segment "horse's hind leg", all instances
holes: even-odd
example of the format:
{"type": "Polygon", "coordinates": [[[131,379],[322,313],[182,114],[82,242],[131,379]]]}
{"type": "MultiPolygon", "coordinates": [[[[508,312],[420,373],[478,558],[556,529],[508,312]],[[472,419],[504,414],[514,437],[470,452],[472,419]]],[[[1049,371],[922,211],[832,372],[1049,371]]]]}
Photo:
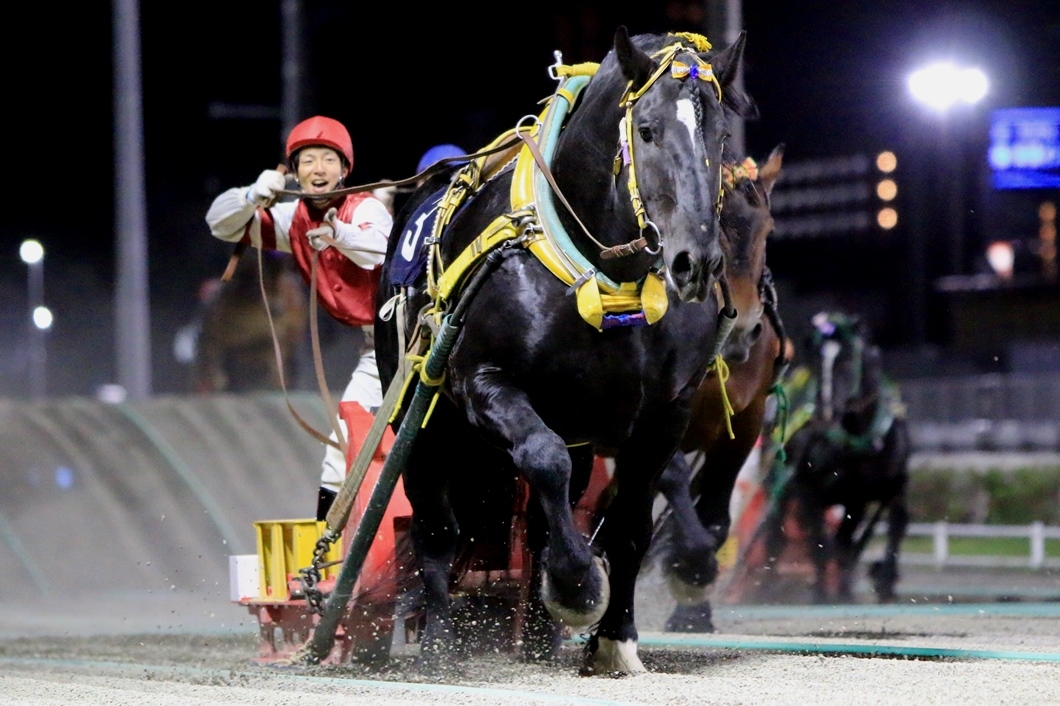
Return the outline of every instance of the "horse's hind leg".
{"type": "Polygon", "coordinates": [[[446,443],[452,443],[452,437],[441,433],[443,415],[437,414],[431,424],[419,432],[420,436],[410,452],[403,475],[404,491],[413,510],[410,529],[410,535],[415,552],[424,589],[425,626],[420,639],[420,665],[428,670],[437,667],[447,655],[459,656],[460,650],[451,613],[449,587],[459,532],[456,518],[447,495],[447,476],[436,456],[438,445],[430,440],[442,438],[446,443]]]}

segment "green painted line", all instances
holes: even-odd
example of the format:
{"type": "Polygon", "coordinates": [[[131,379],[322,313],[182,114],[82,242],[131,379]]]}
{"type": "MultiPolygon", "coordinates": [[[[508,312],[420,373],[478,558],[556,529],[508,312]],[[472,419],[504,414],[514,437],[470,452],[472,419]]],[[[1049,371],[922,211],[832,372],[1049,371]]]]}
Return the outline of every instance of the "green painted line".
{"type": "Polygon", "coordinates": [[[51,586],[46,577],[31,554],[26,548],[17,535],[14,529],[0,512],[0,537],[3,541],[15,555],[36,588],[42,593],[47,594],[51,593],[51,586]]]}
{"type": "Polygon", "coordinates": [[[969,659],[992,659],[1060,662],[1060,653],[1050,653],[972,649],[843,643],[797,642],[761,640],[746,638],[709,637],[701,636],[641,636],[639,645],[661,647],[704,647],[724,649],[736,649],[807,654],[836,654],[969,659]]]}

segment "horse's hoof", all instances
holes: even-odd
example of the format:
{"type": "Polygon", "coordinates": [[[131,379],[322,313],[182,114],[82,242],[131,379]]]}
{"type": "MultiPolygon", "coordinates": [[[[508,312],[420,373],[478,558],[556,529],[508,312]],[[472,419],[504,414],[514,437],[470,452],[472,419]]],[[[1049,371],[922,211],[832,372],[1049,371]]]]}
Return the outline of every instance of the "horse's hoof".
{"type": "Polygon", "coordinates": [[[877,561],[869,566],[869,574],[879,603],[889,603],[896,600],[896,594],[894,588],[899,578],[896,564],[889,562],[877,561]]]}
{"type": "Polygon", "coordinates": [[[587,653],[585,661],[579,673],[583,676],[625,676],[646,673],[647,671],[637,654],[637,642],[633,640],[618,641],[597,637],[595,650],[587,653]]]}
{"type": "Polygon", "coordinates": [[[594,556],[589,576],[590,583],[598,583],[598,589],[595,598],[588,598],[581,609],[566,606],[560,603],[552,588],[548,572],[542,573],[541,590],[541,597],[549,613],[555,618],[575,631],[583,630],[599,622],[608,607],[610,595],[610,588],[607,572],[602,558],[594,556]]]}
{"type": "Polygon", "coordinates": [[[678,605],[665,623],[664,631],[669,632],[698,633],[711,633],[716,631],[712,621],[712,610],[708,601],[695,605],[678,605]]]}
{"type": "Polygon", "coordinates": [[[691,583],[674,573],[667,572],[665,576],[667,585],[670,593],[679,606],[692,606],[701,604],[709,598],[711,584],[691,583]]]}

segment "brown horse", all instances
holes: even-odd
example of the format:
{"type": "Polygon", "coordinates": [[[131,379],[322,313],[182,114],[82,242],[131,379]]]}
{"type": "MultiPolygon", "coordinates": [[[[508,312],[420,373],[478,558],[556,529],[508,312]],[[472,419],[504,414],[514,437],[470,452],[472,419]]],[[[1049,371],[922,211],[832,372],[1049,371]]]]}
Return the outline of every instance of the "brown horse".
{"type": "Polygon", "coordinates": [[[717,361],[700,386],[694,400],[690,420],[681,445],[656,483],[669,508],[658,533],[654,555],[661,552],[665,576],[678,605],[665,626],[670,631],[712,632],[713,628],[706,592],[719,573],[716,553],[728,536],[730,526],[729,505],[736,477],[761,434],[769,395],[789,362],[785,334],[776,306],[776,297],[766,259],[767,238],[774,228],[768,200],[781,170],[783,144],[775,148],[756,174],[742,165],[732,168],[731,189],[723,200],[722,223],[726,278],[738,317],[717,361]],[[703,460],[695,474],[685,454],[694,454],[703,460]]]}
{"type": "Polygon", "coordinates": [[[240,260],[229,281],[218,283],[202,302],[199,331],[192,368],[193,388],[197,393],[282,390],[276,355],[278,346],[284,365],[284,381],[292,377],[295,350],[307,330],[308,300],[305,288],[285,255],[261,253],[261,271],[259,276],[258,257],[245,257],[240,260]],[[267,293],[268,313],[263,304],[262,285],[267,293]],[[269,319],[270,312],[275,328],[275,342],[269,319]]]}

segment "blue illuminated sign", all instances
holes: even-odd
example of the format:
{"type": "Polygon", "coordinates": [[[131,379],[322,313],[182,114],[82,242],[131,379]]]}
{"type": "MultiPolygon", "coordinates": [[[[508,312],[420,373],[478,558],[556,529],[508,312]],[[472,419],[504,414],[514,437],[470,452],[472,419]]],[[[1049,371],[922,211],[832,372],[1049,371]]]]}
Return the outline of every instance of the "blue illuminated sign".
{"type": "Polygon", "coordinates": [[[994,189],[1019,189],[1060,188],[1060,107],[1000,108],[991,114],[989,157],[992,172],[994,189]]]}

